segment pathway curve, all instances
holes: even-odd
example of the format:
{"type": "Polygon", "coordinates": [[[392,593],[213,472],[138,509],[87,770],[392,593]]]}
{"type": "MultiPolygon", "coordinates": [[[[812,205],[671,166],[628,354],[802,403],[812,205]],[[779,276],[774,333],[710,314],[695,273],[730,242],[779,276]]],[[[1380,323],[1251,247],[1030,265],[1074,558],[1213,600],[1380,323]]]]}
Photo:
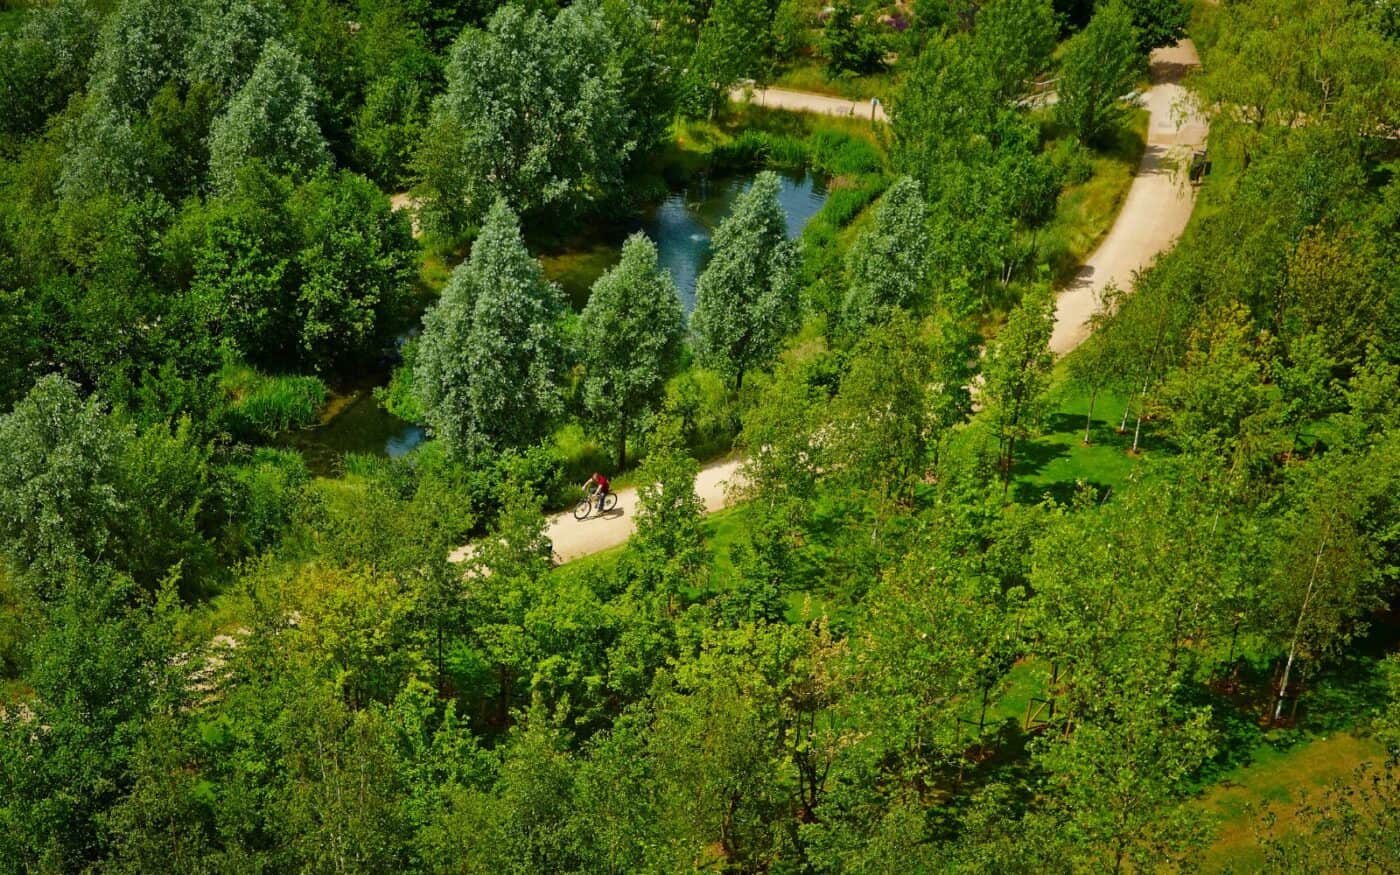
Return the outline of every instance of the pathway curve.
{"type": "MultiPolygon", "coordinates": [[[[1148,266],[1157,255],[1171,247],[1184,229],[1194,206],[1195,192],[1181,173],[1173,172],[1183,158],[1206,141],[1206,121],[1194,116],[1179,126],[1174,117],[1185,91],[1181,83],[1188,70],[1199,63],[1194,46],[1188,39],[1172,47],[1154,51],[1151,60],[1152,85],[1140,99],[1151,115],[1145,153],[1111,231],[1081,269],[1075,280],[1058,295],[1051,349],[1059,357],[1075,349],[1090,333],[1089,319],[1098,308],[1101,292],[1111,282],[1127,288],[1134,273],[1148,266]]],[[[547,533],[561,562],[624,544],[635,530],[636,490],[631,488],[618,491],[618,507],[606,516],[576,521],[568,511],[549,517],[547,533]]],[[[767,105],[796,110],[849,116],[854,106],[869,111],[870,105],[820,95],[776,89],[766,89],[767,105]]],[[[697,476],[696,491],[710,513],[730,504],[729,486],[738,477],[739,459],[706,466],[697,476]]],[[[469,545],[453,552],[451,559],[459,562],[469,554],[469,545]]]]}
{"type": "Polygon", "coordinates": [[[1175,115],[1185,105],[1182,79],[1199,61],[1192,41],[1185,40],[1172,47],[1153,51],[1151,58],[1152,85],[1140,98],[1150,115],[1146,148],[1127,195],[1112,228],[1069,285],[1058,294],[1050,348],[1057,357],[1067,354],[1086,339],[1091,330],[1090,319],[1099,307],[1103,290],[1110,284],[1128,289],[1134,274],[1148,267],[1156,256],[1171,247],[1184,230],[1194,207],[1195,192],[1183,171],[1192,151],[1205,143],[1207,132],[1205,119],[1193,115],[1179,124],[1175,115]]]}

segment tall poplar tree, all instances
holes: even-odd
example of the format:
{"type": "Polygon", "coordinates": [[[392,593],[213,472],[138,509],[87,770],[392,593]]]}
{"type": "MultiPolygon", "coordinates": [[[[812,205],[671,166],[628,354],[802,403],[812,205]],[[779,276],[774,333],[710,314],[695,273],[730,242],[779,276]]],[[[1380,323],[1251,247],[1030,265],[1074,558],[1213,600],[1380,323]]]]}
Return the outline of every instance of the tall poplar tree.
{"type": "Polygon", "coordinates": [[[857,330],[867,324],[885,319],[893,308],[904,308],[918,312],[928,305],[929,237],[926,208],[918,182],[905,175],[887,190],[876,209],[874,226],[860,237],[848,256],[847,267],[849,287],[844,305],[844,320],[850,329],[857,330]]]}
{"type": "Polygon", "coordinates": [[[759,174],[750,189],[736,199],[731,215],[720,225],[713,238],[711,259],[698,280],[693,324],[698,350],[703,360],[740,386],[747,371],[769,365],[776,357],[784,337],[797,318],[796,247],[786,236],[786,218],[778,201],[779,179],[772,171],[759,174]]]}
{"type": "Polygon", "coordinates": [[[516,215],[499,199],[489,212],[467,260],[455,270],[437,305],[427,312],[415,362],[414,385],[427,422],[454,452],[467,455],[533,443],[547,434],[550,420],[561,408],[558,384],[563,361],[559,320],[564,306],[558,288],[544,279],[540,266],[525,247],[516,215]]]}
{"type": "Polygon", "coordinates": [[[663,397],[667,378],[674,372],[679,355],[684,319],[675,283],[666,271],[659,266],[656,246],[640,231],[625,242],[620,263],[596,281],[580,320],[581,354],[587,373],[584,388],[586,406],[596,421],[615,430],[619,468],[625,466],[628,432],[658,407],[663,397]]]}

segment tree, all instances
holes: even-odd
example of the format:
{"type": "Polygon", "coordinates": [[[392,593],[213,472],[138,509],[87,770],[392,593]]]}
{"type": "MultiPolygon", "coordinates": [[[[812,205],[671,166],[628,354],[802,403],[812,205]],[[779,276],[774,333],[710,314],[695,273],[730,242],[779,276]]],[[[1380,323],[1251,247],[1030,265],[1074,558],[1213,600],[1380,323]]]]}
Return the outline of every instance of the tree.
{"type": "Polygon", "coordinates": [[[649,589],[664,592],[672,598],[699,583],[707,564],[708,555],[701,526],[705,505],[695,492],[695,479],[700,467],[681,450],[674,435],[662,435],[660,446],[651,449],[642,472],[644,485],[639,490],[636,533],[628,549],[634,554],[649,589]]]}
{"type": "Polygon", "coordinates": [[[295,260],[300,235],[287,204],[293,192],[289,182],[270,173],[260,161],[241,170],[236,184],[226,195],[209,200],[204,211],[186,213],[173,238],[187,231],[192,238],[190,295],[202,303],[212,322],[212,332],[253,364],[287,364],[295,358],[298,334],[295,312],[296,281],[295,260]]]}
{"type": "Polygon", "coordinates": [[[467,260],[455,270],[438,303],[427,312],[416,358],[414,384],[427,422],[454,452],[471,456],[490,450],[527,446],[547,434],[551,417],[561,409],[558,384],[563,354],[559,320],[564,306],[558,288],[544,279],[539,263],[527,252],[515,214],[500,200],[488,214],[467,260]]]}
{"type": "Polygon", "coordinates": [[[1241,156],[1246,167],[1264,143],[1278,133],[1289,137],[1321,126],[1341,137],[1354,155],[1368,132],[1393,128],[1400,120],[1400,70],[1392,43],[1374,25],[1371,15],[1357,14],[1348,0],[1254,0],[1222,7],[1218,39],[1204,52],[1202,70],[1193,78],[1195,106],[1210,119],[1212,148],[1223,146],[1241,156]]]}
{"type": "Polygon", "coordinates": [[[213,122],[209,136],[211,181],[217,190],[228,190],[234,184],[239,169],[251,159],[261,159],[276,173],[304,178],[330,163],[329,151],[316,119],[316,99],[312,84],[295,52],[276,42],[270,42],[265,47],[249,79],[232,98],[225,113],[213,122]]]}
{"type": "Polygon", "coordinates": [[[1133,25],[1131,14],[1121,0],[1114,0],[1098,9],[1085,29],[1071,39],[1065,49],[1057,91],[1056,118],[1086,144],[1102,141],[1119,125],[1126,111],[1119,99],[1132,89],[1143,68],[1143,57],[1138,50],[1139,33],[1133,25]]]}
{"type": "Polygon", "coordinates": [[[873,524],[869,541],[875,545],[878,568],[886,525],[899,507],[909,501],[926,468],[930,432],[929,405],[930,352],[914,320],[898,313],[889,323],[869,331],[855,350],[831,405],[829,418],[813,439],[822,445],[827,478],[837,484],[842,495],[868,498],[873,524]]]}
{"type": "Polygon", "coordinates": [[[1186,447],[1197,452],[1224,453],[1232,458],[1232,470],[1250,454],[1258,455],[1277,415],[1272,388],[1266,384],[1266,365],[1259,351],[1260,340],[1241,308],[1235,308],[1208,320],[1194,331],[1182,365],[1165,378],[1160,395],[1175,437],[1186,447]]]}
{"type": "Polygon", "coordinates": [[[973,51],[980,56],[995,78],[997,97],[1002,100],[1013,100],[1025,94],[1030,79],[1046,67],[1057,42],[1058,28],[1054,9],[1050,0],[992,0],[977,10],[973,34],[973,51]]]}
{"type": "Polygon", "coordinates": [[[1006,324],[991,345],[983,372],[986,381],[983,394],[1000,447],[1000,466],[1003,476],[1004,492],[1009,489],[1017,440],[1032,437],[1038,429],[1043,395],[1048,384],[1053,358],[1048,345],[1053,326],[1054,300],[1046,290],[1031,290],[1009,317],[1006,324]]]}
{"type": "Polygon", "coordinates": [[[779,179],[773,172],[759,173],[750,189],[736,199],[731,213],[714,233],[711,258],[696,285],[696,306],[692,319],[700,358],[741,387],[745,373],[773,362],[785,335],[791,330],[797,314],[795,271],[796,249],[786,236],[786,219],[778,201],[779,179]]]}
{"type": "Polygon", "coordinates": [[[658,265],[656,246],[640,231],[624,242],[620,262],[595,282],[579,322],[581,358],[587,373],[584,386],[585,404],[596,421],[615,430],[619,469],[626,466],[627,435],[657,409],[664,396],[666,380],[676,371],[685,321],[676,288],[668,272],[658,265]]]}
{"type": "Polygon", "coordinates": [[[862,234],[851,249],[847,259],[848,290],[843,310],[843,318],[852,332],[885,318],[892,308],[903,308],[915,313],[927,311],[929,302],[928,273],[929,268],[927,214],[918,182],[906,175],[897,181],[883,195],[876,209],[874,225],[862,234]]]}
{"type": "Polygon", "coordinates": [[[221,97],[226,100],[233,97],[252,75],[268,42],[275,39],[287,30],[284,7],[268,0],[204,0],[196,4],[195,20],[189,39],[184,75],[191,82],[206,82],[216,86],[221,97]]]}
{"type": "Polygon", "coordinates": [[[760,73],[760,64],[768,52],[769,26],[772,14],[770,5],[762,0],[713,0],[691,55],[682,87],[685,92],[684,109],[691,114],[711,116],[728,102],[730,89],[742,79],[754,77],[760,73]]]}
{"type": "Polygon", "coordinates": [[[1086,869],[1118,872],[1154,866],[1165,860],[1188,861],[1205,847],[1207,835],[1201,814],[1178,804],[1188,791],[1188,779],[1214,752],[1208,709],[1198,709],[1176,722],[1158,701],[1126,702],[1110,717],[1079,724],[1065,740],[1044,740],[1035,758],[1048,772],[1045,785],[1048,813],[1057,825],[1055,851],[1064,862],[1074,861],[1086,869]]]}
{"type": "Polygon", "coordinates": [[[97,11],[87,0],[64,0],[53,4],[30,9],[17,32],[0,36],[0,134],[21,138],[37,133],[49,116],[61,109],[70,97],[86,84],[93,49],[101,23],[97,11]]]}
{"type": "Polygon", "coordinates": [[[884,63],[884,50],[877,34],[870,25],[869,16],[858,16],[850,0],[837,0],[825,24],[822,35],[821,50],[827,59],[828,77],[835,78],[844,75],[859,75],[875,72],[882,68],[884,63]]]}
{"type": "Polygon", "coordinates": [[[367,359],[385,338],[385,328],[407,300],[417,254],[407,216],[391,209],[388,199],[366,178],[344,171],[337,175],[318,178],[298,190],[289,207],[300,231],[300,248],[297,254],[299,285],[296,294],[297,323],[302,361],[319,369],[367,359]]]}
{"type": "Polygon", "coordinates": [[[124,446],[130,433],[115,426],[103,413],[96,398],[80,399],[75,385],[53,374],[39,380],[14,410],[0,419],[0,479],[0,536],[6,558],[19,570],[31,571],[44,588],[56,585],[62,578],[62,571],[76,563],[100,561],[110,553],[113,527],[128,508],[118,487],[124,446]]]}
{"type": "Polygon", "coordinates": [[[453,46],[446,68],[447,88],[435,104],[417,164],[424,182],[424,227],[444,233],[459,233],[483,215],[495,199],[504,197],[524,214],[548,208],[574,212],[611,194],[619,186],[624,162],[637,145],[630,107],[625,103],[623,74],[611,62],[616,45],[603,12],[595,2],[573,4],[552,18],[511,3],[494,13],[486,30],[467,28],[453,46]]]}
{"type": "Polygon", "coordinates": [[[196,8],[194,4],[177,0],[123,0],[104,21],[93,61],[90,91],[106,106],[124,115],[141,112],[167,82],[180,80],[184,71],[187,41],[196,8]]]}
{"type": "Polygon", "coordinates": [[[208,450],[193,440],[188,421],[172,430],[162,423],[140,432],[114,416],[104,413],[96,397],[81,399],[74,384],[53,374],[40,379],[13,411],[0,418],[0,492],[0,551],[40,599],[54,599],[67,571],[105,564],[135,578],[137,583],[154,588],[182,568],[194,580],[208,558],[208,548],[198,527],[198,513],[208,490],[208,450]]]}
{"type": "Polygon", "coordinates": [[[104,570],[63,573],[53,588],[62,594],[42,611],[42,626],[28,645],[30,669],[24,678],[36,694],[18,711],[10,709],[0,723],[0,852],[10,868],[79,870],[105,857],[115,837],[105,821],[110,809],[130,788],[129,759],[149,713],[188,705],[178,684],[170,630],[182,620],[169,597],[152,606],[138,604],[132,581],[104,570]]]}
{"type": "Polygon", "coordinates": [[[1156,48],[1174,45],[1177,41],[1186,36],[1186,28],[1190,18],[1190,9],[1182,0],[1126,0],[1133,23],[1139,34],[1139,50],[1144,56],[1156,48]]]}

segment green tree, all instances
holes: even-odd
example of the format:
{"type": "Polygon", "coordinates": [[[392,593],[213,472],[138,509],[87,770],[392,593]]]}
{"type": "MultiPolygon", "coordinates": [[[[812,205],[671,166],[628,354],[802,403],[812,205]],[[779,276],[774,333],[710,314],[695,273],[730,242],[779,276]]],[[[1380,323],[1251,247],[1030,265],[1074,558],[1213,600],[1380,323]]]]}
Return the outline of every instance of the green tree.
{"type": "Polygon", "coordinates": [[[730,90],[743,79],[759,76],[770,38],[771,6],[762,0],[712,0],[687,65],[682,87],[685,93],[683,108],[692,115],[707,115],[711,117],[728,102],[730,90]]]}
{"type": "Polygon", "coordinates": [[[544,279],[539,263],[527,252],[515,214],[500,200],[489,212],[467,260],[455,270],[438,303],[427,312],[415,363],[414,385],[427,423],[455,452],[473,455],[487,450],[527,446],[547,434],[551,417],[560,410],[559,382],[562,362],[562,342],[559,323],[563,306],[558,288],[544,279]]]}
{"type": "MultiPolygon", "coordinates": [[[[662,433],[657,447],[653,447],[641,472],[644,484],[639,491],[637,514],[637,530],[630,547],[654,588],[663,587],[673,594],[697,583],[706,566],[708,557],[701,525],[705,508],[694,487],[699,465],[681,450],[674,434],[662,433]]],[[[673,424],[663,425],[663,432],[675,432],[673,424]]]]}
{"type": "Polygon", "coordinates": [[[1198,709],[1176,722],[1159,702],[1150,700],[1125,703],[1111,718],[1082,722],[1062,741],[1046,741],[1037,754],[1037,760],[1048,772],[1044,787],[1049,816],[1058,824],[1052,835],[1059,836],[1051,851],[1065,861],[1076,860],[1083,868],[1117,872],[1172,860],[1186,863],[1203,850],[1208,835],[1199,813],[1178,804],[1188,790],[1188,780],[1215,750],[1207,710],[1198,709]]]}
{"type": "Polygon", "coordinates": [[[23,139],[37,133],[49,117],[60,109],[87,81],[93,48],[101,22],[96,9],[86,0],[65,0],[28,10],[21,26],[16,32],[0,35],[0,135],[23,139]]]}
{"type": "Polygon", "coordinates": [[[224,100],[231,99],[252,75],[268,42],[286,31],[285,7],[266,0],[203,0],[196,4],[195,21],[190,33],[184,75],[190,82],[206,82],[215,86],[224,100]]]}
{"type": "Polygon", "coordinates": [[[1031,290],[1008,319],[1006,324],[990,346],[983,372],[985,379],[983,394],[1000,449],[1000,461],[1005,493],[1012,477],[1016,443],[1037,433],[1042,412],[1043,397],[1048,384],[1053,357],[1047,345],[1053,328],[1054,299],[1046,290],[1031,290]]]}
{"type": "Polygon", "coordinates": [[[424,226],[443,233],[459,233],[483,215],[494,200],[503,196],[525,214],[545,209],[579,210],[611,194],[619,186],[624,162],[637,145],[630,107],[625,102],[623,74],[612,62],[616,44],[604,14],[596,2],[573,4],[552,18],[511,3],[494,13],[486,30],[466,29],[452,48],[446,69],[447,88],[435,104],[417,164],[424,184],[424,226]]]}
{"type": "Polygon", "coordinates": [[[301,235],[297,260],[299,286],[295,297],[301,360],[319,369],[367,359],[386,338],[385,329],[407,301],[417,252],[406,215],[392,210],[388,200],[369,180],[347,171],[313,180],[297,191],[289,206],[301,235]]]}
{"type": "Polygon", "coordinates": [[[1054,9],[1050,0],[991,0],[977,10],[973,34],[973,51],[980,56],[995,78],[997,97],[1002,100],[1013,100],[1025,94],[1031,78],[1045,69],[1057,42],[1058,28],[1054,9]]]}
{"type": "Polygon", "coordinates": [[[1287,0],[1283,3],[1254,0],[1222,7],[1218,38],[1204,51],[1202,68],[1193,81],[1196,106],[1211,119],[1211,141],[1239,155],[1247,166],[1266,141],[1278,134],[1289,136],[1318,126],[1336,132],[1352,150],[1359,148],[1362,132],[1395,126],[1400,99],[1400,69],[1392,43],[1375,26],[1372,16],[1355,13],[1348,0],[1287,0]],[[1312,52],[1299,52],[1300,45],[1314,48],[1312,52]]]}
{"type": "Polygon", "coordinates": [[[187,705],[173,662],[176,655],[169,632],[181,619],[168,597],[155,606],[132,606],[137,599],[131,580],[102,571],[62,573],[50,583],[61,595],[42,612],[42,626],[28,646],[30,668],[25,678],[35,694],[20,710],[11,705],[0,725],[0,854],[14,871],[47,869],[73,871],[100,862],[118,837],[107,822],[108,811],[131,787],[130,759],[146,718],[152,711],[167,711],[187,705]]]}
{"type": "Polygon", "coordinates": [[[265,47],[249,79],[232,98],[226,111],[212,125],[209,136],[211,180],[217,190],[228,190],[234,184],[239,169],[251,159],[261,159],[275,172],[305,178],[331,162],[327,146],[316,119],[316,99],[312,84],[295,52],[276,42],[270,42],[265,47]]]}
{"type": "Polygon", "coordinates": [[[695,311],[691,317],[701,358],[741,387],[746,372],[769,365],[776,357],[782,341],[796,319],[798,306],[795,277],[796,248],[786,237],[786,220],[778,199],[779,179],[772,171],[759,174],[750,189],[737,198],[730,214],[714,233],[711,258],[697,282],[695,311]]]}
{"type": "Polygon", "coordinates": [[[834,78],[844,75],[857,75],[875,72],[883,67],[884,48],[869,20],[869,14],[858,16],[852,3],[847,0],[837,0],[823,28],[820,50],[827,60],[828,77],[834,78]]]}
{"type": "Polygon", "coordinates": [[[1153,49],[1172,45],[1185,36],[1190,17],[1190,11],[1184,0],[1126,0],[1133,22],[1140,36],[1139,50],[1145,55],[1153,49]]]}
{"type": "Polygon", "coordinates": [[[1099,8],[1085,29],[1071,39],[1065,48],[1057,91],[1056,118],[1086,144],[1102,141],[1120,124],[1127,111],[1119,99],[1131,90],[1143,69],[1144,59],[1138,48],[1139,33],[1134,26],[1131,14],[1120,0],[1115,0],[1099,8]]]}
{"type": "Polygon", "coordinates": [[[666,382],[678,365],[684,322],[677,289],[668,272],[658,265],[656,246],[640,231],[624,242],[620,263],[600,277],[594,284],[579,322],[580,356],[587,373],[584,386],[585,403],[594,420],[615,430],[619,469],[626,466],[627,435],[657,410],[664,396],[666,382]]]}
{"type": "Polygon", "coordinates": [[[123,0],[103,21],[92,66],[90,89],[104,105],[122,114],[139,113],[168,81],[179,81],[183,77],[188,38],[196,10],[195,5],[179,0],[123,0]]]}
{"type": "Polygon", "coordinates": [[[926,312],[929,304],[929,239],[926,207],[922,198],[919,183],[907,175],[896,181],[883,195],[876,209],[874,225],[862,233],[847,256],[848,291],[843,309],[843,319],[852,331],[858,331],[866,325],[883,320],[892,308],[903,308],[915,313],[926,312]]]}

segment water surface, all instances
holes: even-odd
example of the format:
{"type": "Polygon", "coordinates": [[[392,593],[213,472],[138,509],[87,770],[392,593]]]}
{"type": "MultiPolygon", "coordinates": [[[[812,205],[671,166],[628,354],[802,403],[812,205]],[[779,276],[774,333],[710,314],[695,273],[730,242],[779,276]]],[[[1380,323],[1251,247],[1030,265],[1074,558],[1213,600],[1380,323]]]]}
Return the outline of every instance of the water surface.
{"type": "MultiPolygon", "coordinates": [[[[686,314],[693,310],[696,281],[709,258],[711,235],[731,210],[736,196],[752,187],[753,174],[710,179],[699,178],[654,206],[619,236],[615,230],[608,239],[578,245],[563,252],[547,254],[540,258],[548,277],[561,285],[574,309],[582,309],[594,280],[619,260],[622,238],[639,229],[656,243],[660,264],[670,271],[677,285],[686,314]]],[[[787,217],[788,238],[795,239],[827,199],[825,179],[804,172],[780,172],[779,201],[787,217]]]]}

